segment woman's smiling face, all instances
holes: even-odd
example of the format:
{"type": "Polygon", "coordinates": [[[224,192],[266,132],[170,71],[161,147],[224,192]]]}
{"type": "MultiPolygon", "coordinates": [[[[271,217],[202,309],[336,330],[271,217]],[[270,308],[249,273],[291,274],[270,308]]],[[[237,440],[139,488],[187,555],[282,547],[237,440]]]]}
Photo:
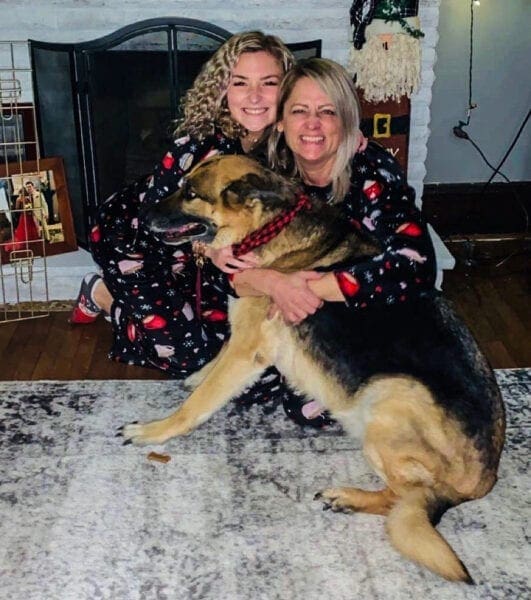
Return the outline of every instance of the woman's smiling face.
{"type": "Polygon", "coordinates": [[[264,51],[246,52],[241,55],[233,69],[226,96],[229,110],[232,117],[250,132],[254,134],[261,134],[267,126],[271,125],[276,120],[276,108],[279,85],[283,75],[282,67],[272,55],[264,51]]]}
{"type": "Polygon", "coordinates": [[[314,80],[308,77],[303,77],[297,81],[284,106],[282,118],[277,125],[279,131],[283,132],[288,146],[292,151],[300,168],[304,171],[318,172],[322,175],[330,175],[335,161],[338,148],[342,138],[340,120],[335,106],[330,98],[314,80]]]}

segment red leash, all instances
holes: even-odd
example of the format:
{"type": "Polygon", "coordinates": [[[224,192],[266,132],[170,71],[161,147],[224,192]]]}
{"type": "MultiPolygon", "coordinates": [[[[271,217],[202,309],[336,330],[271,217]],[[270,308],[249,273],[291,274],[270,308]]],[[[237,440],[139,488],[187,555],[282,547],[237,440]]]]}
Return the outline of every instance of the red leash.
{"type": "Polygon", "coordinates": [[[195,295],[195,300],[196,314],[199,321],[201,321],[201,304],[202,296],[201,291],[202,281],[201,274],[203,266],[205,262],[205,256],[198,252],[194,252],[194,259],[196,266],[195,295]]]}

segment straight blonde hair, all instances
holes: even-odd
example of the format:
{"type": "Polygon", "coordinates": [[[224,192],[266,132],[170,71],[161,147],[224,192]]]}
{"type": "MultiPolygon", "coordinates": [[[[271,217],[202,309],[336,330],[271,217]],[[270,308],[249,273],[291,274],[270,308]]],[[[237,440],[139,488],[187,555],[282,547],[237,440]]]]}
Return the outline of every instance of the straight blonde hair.
{"type": "MultiPolygon", "coordinates": [[[[298,81],[303,78],[309,78],[316,82],[334,105],[341,125],[342,134],[331,175],[332,183],[333,202],[342,202],[350,187],[351,169],[351,161],[358,148],[360,115],[359,102],[353,81],[345,69],[335,61],[319,58],[309,58],[300,61],[288,71],[280,86],[277,108],[277,123],[282,120],[285,107],[298,81]]],[[[271,167],[282,171],[291,176],[304,178],[304,173],[291,149],[286,145],[284,135],[274,127],[271,132],[268,142],[268,160],[271,167]]]]}

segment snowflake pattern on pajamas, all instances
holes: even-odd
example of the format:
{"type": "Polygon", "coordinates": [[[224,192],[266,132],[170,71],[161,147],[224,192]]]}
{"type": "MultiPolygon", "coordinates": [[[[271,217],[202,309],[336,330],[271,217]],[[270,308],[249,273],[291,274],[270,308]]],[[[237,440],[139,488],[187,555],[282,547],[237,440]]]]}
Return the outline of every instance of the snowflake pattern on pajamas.
{"type": "MultiPolygon", "coordinates": [[[[361,261],[345,269],[335,273],[338,284],[350,308],[357,310],[405,301],[433,288],[435,280],[435,254],[426,224],[415,204],[415,192],[407,183],[396,160],[380,145],[370,142],[364,152],[356,154],[352,162],[351,188],[340,205],[347,219],[355,228],[364,229],[381,243],[384,252],[375,257],[361,261]]],[[[324,201],[330,200],[331,187],[321,188],[306,186],[307,193],[324,201]]]]}
{"type": "MultiPolygon", "coordinates": [[[[139,212],[142,208],[156,203],[179,189],[185,174],[206,156],[243,153],[240,142],[217,133],[200,141],[187,136],[176,140],[149,177],[141,179],[112,196],[97,208],[96,223],[90,234],[92,255],[102,270],[104,279],[114,299],[111,317],[114,339],[110,354],[111,358],[125,363],[158,368],[177,378],[183,378],[195,371],[218,352],[228,334],[226,294],[215,289],[208,276],[202,277],[201,304],[201,319],[197,314],[195,295],[196,267],[192,259],[190,245],[179,247],[166,246],[142,225],[139,212]]],[[[218,269],[207,264],[205,271],[218,269]]],[[[219,277],[216,272],[211,279],[219,277]]]]}

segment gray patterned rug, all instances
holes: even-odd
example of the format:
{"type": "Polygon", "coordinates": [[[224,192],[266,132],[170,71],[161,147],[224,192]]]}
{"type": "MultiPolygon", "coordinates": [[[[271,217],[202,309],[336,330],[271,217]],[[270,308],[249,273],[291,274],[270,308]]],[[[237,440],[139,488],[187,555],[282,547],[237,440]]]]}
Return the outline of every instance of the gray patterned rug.
{"type": "Polygon", "coordinates": [[[357,484],[375,489],[380,484],[362,458],[358,447],[336,427],[320,432],[301,430],[272,406],[254,406],[247,413],[229,406],[185,439],[174,440],[163,449],[172,456],[167,464],[147,461],[147,452],[163,448],[122,447],[113,432],[126,421],[161,416],[173,408],[175,399],[184,397],[177,383],[159,381],[1,382],[0,424],[0,597],[12,600],[156,599],[181,600],[312,600],[521,599],[530,597],[529,566],[531,562],[526,533],[528,517],[531,370],[497,371],[508,410],[508,438],[501,465],[499,483],[487,497],[448,511],[439,527],[479,584],[474,587],[448,583],[402,559],[387,543],[381,516],[324,513],[312,499],[315,492],[332,484],[357,484]]]}

